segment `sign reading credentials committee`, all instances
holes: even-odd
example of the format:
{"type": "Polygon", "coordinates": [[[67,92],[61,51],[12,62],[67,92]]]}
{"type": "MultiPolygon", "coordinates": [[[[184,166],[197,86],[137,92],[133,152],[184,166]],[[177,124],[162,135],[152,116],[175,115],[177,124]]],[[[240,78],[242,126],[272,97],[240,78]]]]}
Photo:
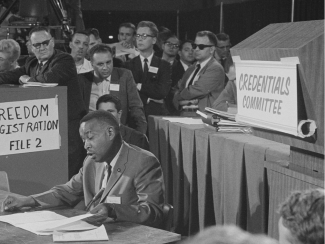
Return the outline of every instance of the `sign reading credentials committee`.
{"type": "Polygon", "coordinates": [[[43,99],[0,103],[0,155],[6,155],[23,153],[59,149],[60,147],[59,123],[58,112],[58,103],[57,98],[52,98],[48,99],[43,99]]]}
{"type": "Polygon", "coordinates": [[[240,60],[240,57],[235,56],[234,60],[236,68],[236,84],[237,90],[238,112],[236,119],[239,122],[249,123],[258,127],[262,127],[286,133],[297,136],[298,132],[297,88],[297,65],[299,61],[298,57],[286,58],[282,58],[281,61],[266,61],[240,60]]]}

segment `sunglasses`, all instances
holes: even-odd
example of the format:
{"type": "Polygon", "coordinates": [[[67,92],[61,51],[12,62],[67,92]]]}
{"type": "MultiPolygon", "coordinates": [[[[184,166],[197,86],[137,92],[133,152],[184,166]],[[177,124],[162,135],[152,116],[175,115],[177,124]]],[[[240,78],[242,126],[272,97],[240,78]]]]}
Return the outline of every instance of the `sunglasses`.
{"type": "Polygon", "coordinates": [[[148,37],[155,37],[155,36],[147,34],[136,34],[135,37],[136,39],[140,39],[140,37],[143,41],[144,40],[148,37]]]}
{"type": "Polygon", "coordinates": [[[179,47],[179,45],[177,44],[175,44],[168,42],[163,43],[165,44],[170,48],[174,49],[178,49],[179,47]]]}
{"type": "Polygon", "coordinates": [[[193,44],[195,43],[191,44],[193,49],[195,50],[197,47],[201,50],[202,50],[207,47],[212,47],[215,45],[211,45],[199,44],[193,44]]]}
{"type": "Polygon", "coordinates": [[[48,46],[51,40],[51,39],[47,40],[46,40],[42,42],[38,43],[35,43],[31,45],[37,49],[40,49],[43,44],[46,48],[48,46]]]}

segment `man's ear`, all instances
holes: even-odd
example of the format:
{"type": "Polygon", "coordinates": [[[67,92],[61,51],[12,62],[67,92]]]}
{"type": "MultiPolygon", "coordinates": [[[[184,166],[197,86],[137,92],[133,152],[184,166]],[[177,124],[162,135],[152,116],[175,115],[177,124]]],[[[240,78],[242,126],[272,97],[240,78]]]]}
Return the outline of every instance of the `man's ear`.
{"type": "Polygon", "coordinates": [[[72,50],[72,42],[69,42],[69,46],[72,50]]]}
{"type": "Polygon", "coordinates": [[[153,44],[156,44],[157,40],[157,37],[153,37],[153,44]]]}
{"type": "Polygon", "coordinates": [[[108,136],[110,139],[111,141],[115,136],[115,130],[113,126],[109,126],[106,128],[106,132],[108,136]]]}

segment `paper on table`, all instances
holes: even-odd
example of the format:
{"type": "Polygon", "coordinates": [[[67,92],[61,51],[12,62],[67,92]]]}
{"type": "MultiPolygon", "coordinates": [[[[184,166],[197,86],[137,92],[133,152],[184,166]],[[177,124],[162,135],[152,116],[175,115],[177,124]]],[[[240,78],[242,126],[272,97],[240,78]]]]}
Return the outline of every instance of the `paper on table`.
{"type": "Polygon", "coordinates": [[[93,230],[80,232],[66,232],[68,233],[60,232],[54,232],[53,235],[53,241],[56,242],[64,242],[83,241],[105,241],[109,240],[104,225],[102,225],[98,228],[93,230]]]}
{"type": "Polygon", "coordinates": [[[97,228],[96,226],[89,224],[85,222],[80,224],[79,220],[92,216],[92,214],[86,214],[73,217],[72,218],[68,218],[50,211],[37,211],[35,212],[20,213],[4,216],[0,216],[0,221],[5,222],[39,235],[51,235],[54,230],[60,229],[61,226],[65,230],[87,230],[97,228]]]}
{"type": "Polygon", "coordinates": [[[197,119],[185,117],[164,117],[161,119],[167,120],[171,122],[175,122],[185,124],[204,124],[200,118],[197,119]]]}
{"type": "Polygon", "coordinates": [[[13,225],[16,226],[19,224],[22,224],[34,222],[38,222],[51,221],[56,220],[65,219],[66,217],[50,211],[37,211],[35,212],[29,212],[12,214],[10,215],[0,216],[0,220],[1,222],[5,222],[13,225]]]}

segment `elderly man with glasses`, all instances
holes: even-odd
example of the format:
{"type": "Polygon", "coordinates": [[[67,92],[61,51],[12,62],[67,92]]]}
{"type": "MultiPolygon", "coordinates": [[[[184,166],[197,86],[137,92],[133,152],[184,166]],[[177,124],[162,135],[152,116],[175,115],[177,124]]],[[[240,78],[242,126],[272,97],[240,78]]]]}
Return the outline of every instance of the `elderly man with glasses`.
{"type": "Polygon", "coordinates": [[[68,120],[68,149],[69,171],[69,177],[70,177],[77,173],[82,166],[85,153],[82,142],[79,136],[79,122],[86,112],[83,103],[78,81],[75,63],[72,56],[59,50],[54,49],[54,40],[46,27],[36,27],[30,31],[29,36],[32,47],[32,52],[36,55],[26,60],[25,65],[12,71],[0,73],[0,84],[4,84],[9,83],[18,85],[22,83],[34,82],[47,83],[58,83],[59,86],[67,86],[68,120]]]}
{"type": "Polygon", "coordinates": [[[224,80],[225,74],[221,65],[217,62],[213,56],[217,42],[216,35],[209,31],[199,31],[196,36],[195,41],[192,45],[194,52],[194,56],[197,61],[196,63],[187,69],[177,86],[177,90],[175,93],[173,101],[175,108],[181,111],[181,116],[196,116],[196,110],[204,111],[205,107],[211,107],[213,103],[218,97],[224,87],[224,80]]]}
{"type": "Polygon", "coordinates": [[[137,45],[140,55],[126,62],[125,67],[130,70],[131,70],[139,92],[142,101],[144,105],[144,109],[147,117],[150,115],[167,115],[168,111],[166,108],[164,100],[169,92],[171,81],[171,65],[166,61],[154,56],[153,46],[157,41],[158,30],[155,24],[149,21],[143,21],[138,24],[136,34],[135,36],[137,45]]]}

